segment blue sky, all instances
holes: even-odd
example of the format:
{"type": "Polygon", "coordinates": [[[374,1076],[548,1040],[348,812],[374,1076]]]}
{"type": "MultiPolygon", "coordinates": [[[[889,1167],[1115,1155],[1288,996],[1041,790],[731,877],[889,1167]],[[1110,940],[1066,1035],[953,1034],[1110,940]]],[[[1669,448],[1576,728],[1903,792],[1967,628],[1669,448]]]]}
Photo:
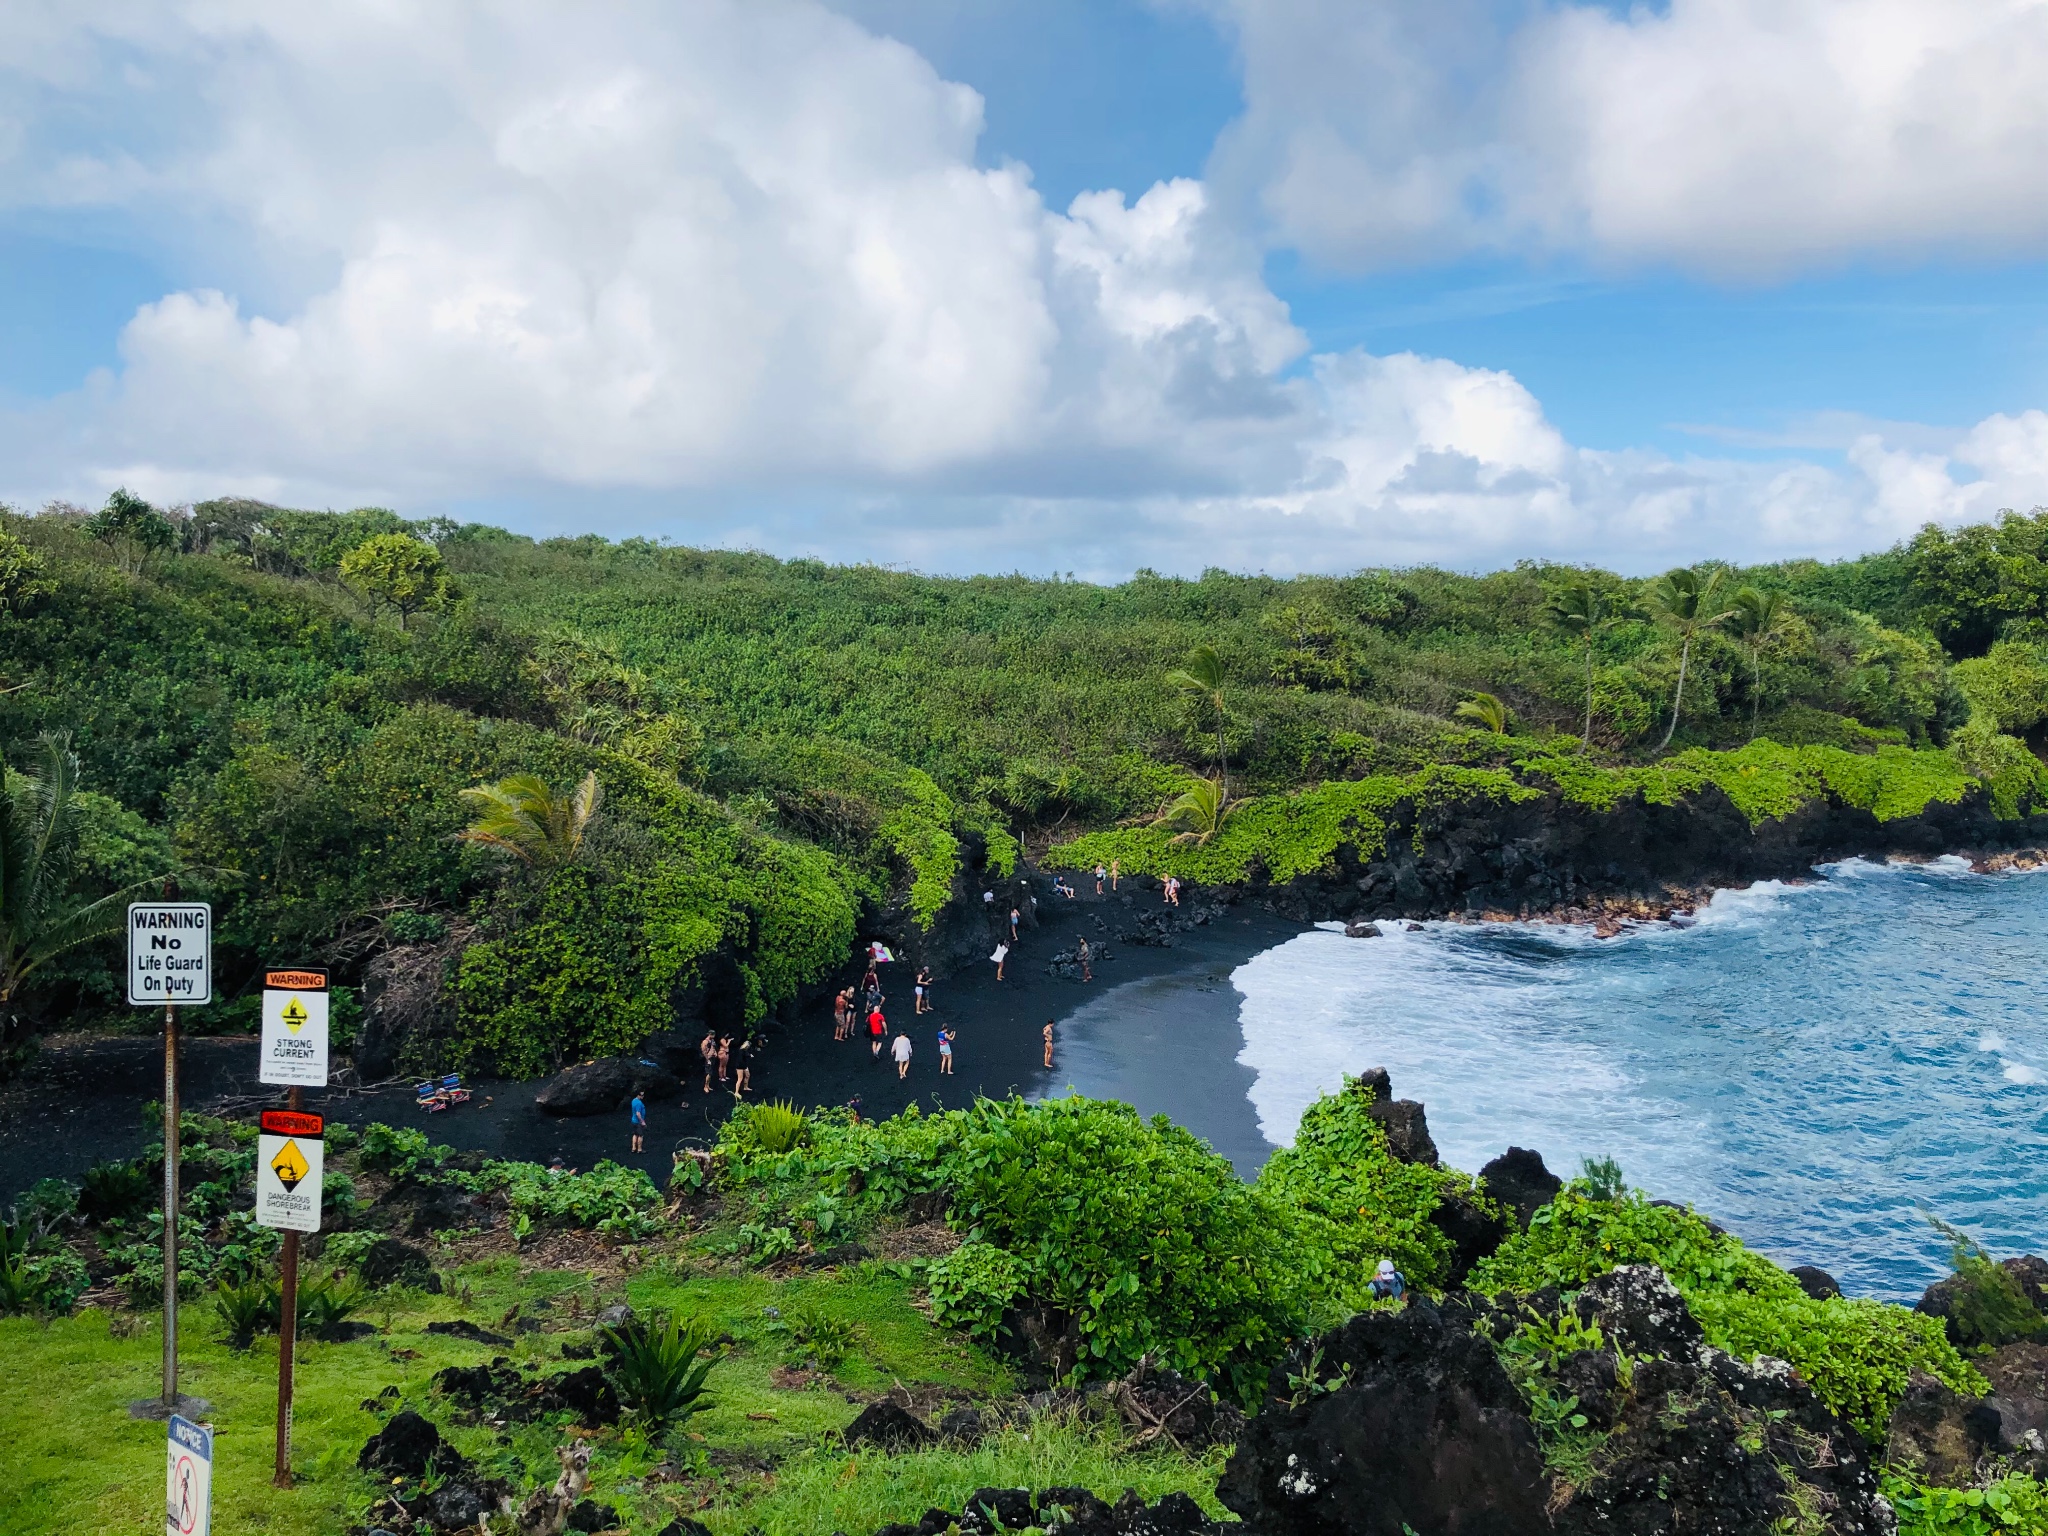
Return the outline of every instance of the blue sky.
{"type": "Polygon", "coordinates": [[[1637,570],[1703,554],[1836,556],[2048,496],[2048,114],[2037,87],[2048,31],[2040,11],[1962,12],[1933,0],[1677,0],[1657,10],[1485,0],[952,3],[894,0],[669,7],[630,0],[583,15],[455,3],[424,19],[343,3],[315,19],[170,3],[154,15],[55,1],[0,17],[0,496],[93,502],[121,482],[168,501],[223,493],[481,515],[539,532],[587,528],[952,569],[1347,568],[1361,564],[1592,557],[1637,570]]]}

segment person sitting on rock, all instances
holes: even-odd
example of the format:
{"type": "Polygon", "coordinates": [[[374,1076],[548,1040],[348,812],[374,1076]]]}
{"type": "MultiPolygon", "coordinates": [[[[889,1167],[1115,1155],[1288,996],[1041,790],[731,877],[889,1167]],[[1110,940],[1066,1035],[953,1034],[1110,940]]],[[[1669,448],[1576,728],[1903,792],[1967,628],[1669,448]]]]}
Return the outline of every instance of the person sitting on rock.
{"type": "Polygon", "coordinates": [[[1399,1300],[1405,1296],[1405,1280],[1389,1258],[1382,1258],[1379,1262],[1374,1276],[1368,1287],[1373,1297],[1378,1300],[1392,1299],[1399,1300]]]}

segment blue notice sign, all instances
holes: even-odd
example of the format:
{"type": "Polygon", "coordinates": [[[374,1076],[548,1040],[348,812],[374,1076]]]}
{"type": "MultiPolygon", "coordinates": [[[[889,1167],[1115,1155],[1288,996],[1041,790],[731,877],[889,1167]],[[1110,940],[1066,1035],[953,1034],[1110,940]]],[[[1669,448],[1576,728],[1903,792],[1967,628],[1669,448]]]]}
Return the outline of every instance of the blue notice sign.
{"type": "Polygon", "coordinates": [[[210,1536],[210,1494],[213,1430],[175,1415],[169,1419],[167,1466],[166,1536],[210,1536]]]}

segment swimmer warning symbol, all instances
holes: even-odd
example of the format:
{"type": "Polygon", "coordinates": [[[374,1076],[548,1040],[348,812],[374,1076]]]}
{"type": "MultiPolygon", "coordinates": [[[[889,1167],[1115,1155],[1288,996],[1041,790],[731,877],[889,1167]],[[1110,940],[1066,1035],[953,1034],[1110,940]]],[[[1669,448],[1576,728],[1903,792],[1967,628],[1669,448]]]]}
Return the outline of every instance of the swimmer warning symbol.
{"type": "Polygon", "coordinates": [[[263,994],[259,1081],[266,1084],[325,1088],[328,1078],[328,1041],[329,995],[325,990],[266,988],[263,994]]]}
{"type": "Polygon", "coordinates": [[[175,1415],[169,1420],[165,1522],[165,1536],[210,1536],[210,1491],[213,1430],[175,1415]]]}
{"type": "Polygon", "coordinates": [[[324,1145],[316,1136],[266,1134],[259,1135],[259,1155],[257,1168],[255,1220],[260,1224],[285,1231],[318,1232],[320,1225],[323,1158],[324,1145]]]}

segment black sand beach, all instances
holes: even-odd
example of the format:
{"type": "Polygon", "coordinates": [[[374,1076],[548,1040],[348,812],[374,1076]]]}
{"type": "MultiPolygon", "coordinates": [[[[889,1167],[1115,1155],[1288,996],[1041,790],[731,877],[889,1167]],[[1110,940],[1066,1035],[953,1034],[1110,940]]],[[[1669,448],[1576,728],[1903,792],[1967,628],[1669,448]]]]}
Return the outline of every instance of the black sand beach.
{"type": "MultiPolygon", "coordinates": [[[[1123,905],[1089,897],[1072,902],[1045,902],[998,984],[987,962],[936,985],[936,1012],[914,1016],[908,966],[881,967],[891,1029],[908,1026],[915,1050],[908,1077],[899,1082],[893,1061],[872,1057],[866,1040],[833,1041],[829,1000],[812,1007],[796,1027],[774,1029],[755,1071],[756,1098],[792,1100],[800,1105],[843,1104],[858,1096],[866,1116],[889,1116],[914,1101],[924,1108],[958,1107],[977,1095],[1038,1097],[1067,1092],[1127,1100],[1146,1114],[1163,1113],[1202,1136],[1249,1174],[1268,1153],[1243,1092],[1252,1074],[1238,1064],[1237,998],[1227,979],[1237,965],[1303,930],[1249,902],[1228,908],[1165,947],[1112,943],[1091,985],[1050,974],[1050,957],[1070,947],[1082,920],[1123,905]],[[958,1030],[955,1075],[939,1075],[936,1031],[942,1023],[958,1030]],[[1048,1018],[1056,1021],[1055,1067],[1043,1068],[1041,1031],[1048,1018]]],[[[23,1078],[0,1093],[0,1205],[45,1176],[76,1180],[90,1165],[141,1149],[143,1104],[162,1098],[161,1038],[139,1035],[61,1042],[45,1050],[23,1078]]],[[[476,1083],[473,1103],[430,1116],[417,1109],[409,1086],[371,1094],[307,1093],[306,1106],[358,1127],[375,1120],[427,1129],[436,1141],[493,1155],[546,1161],[556,1155],[580,1168],[606,1156],[664,1179],[677,1141],[710,1136],[733,1104],[729,1091],[704,1095],[698,1078],[677,1103],[652,1103],[645,1155],[630,1155],[625,1112],[584,1119],[547,1116],[533,1106],[542,1081],[476,1083]]],[[[255,1041],[248,1036],[187,1039],[181,1080],[187,1109],[215,1110],[225,1101],[256,1102],[255,1041]]],[[[1133,902],[1158,903],[1156,892],[1134,892],[1133,902]]]]}

